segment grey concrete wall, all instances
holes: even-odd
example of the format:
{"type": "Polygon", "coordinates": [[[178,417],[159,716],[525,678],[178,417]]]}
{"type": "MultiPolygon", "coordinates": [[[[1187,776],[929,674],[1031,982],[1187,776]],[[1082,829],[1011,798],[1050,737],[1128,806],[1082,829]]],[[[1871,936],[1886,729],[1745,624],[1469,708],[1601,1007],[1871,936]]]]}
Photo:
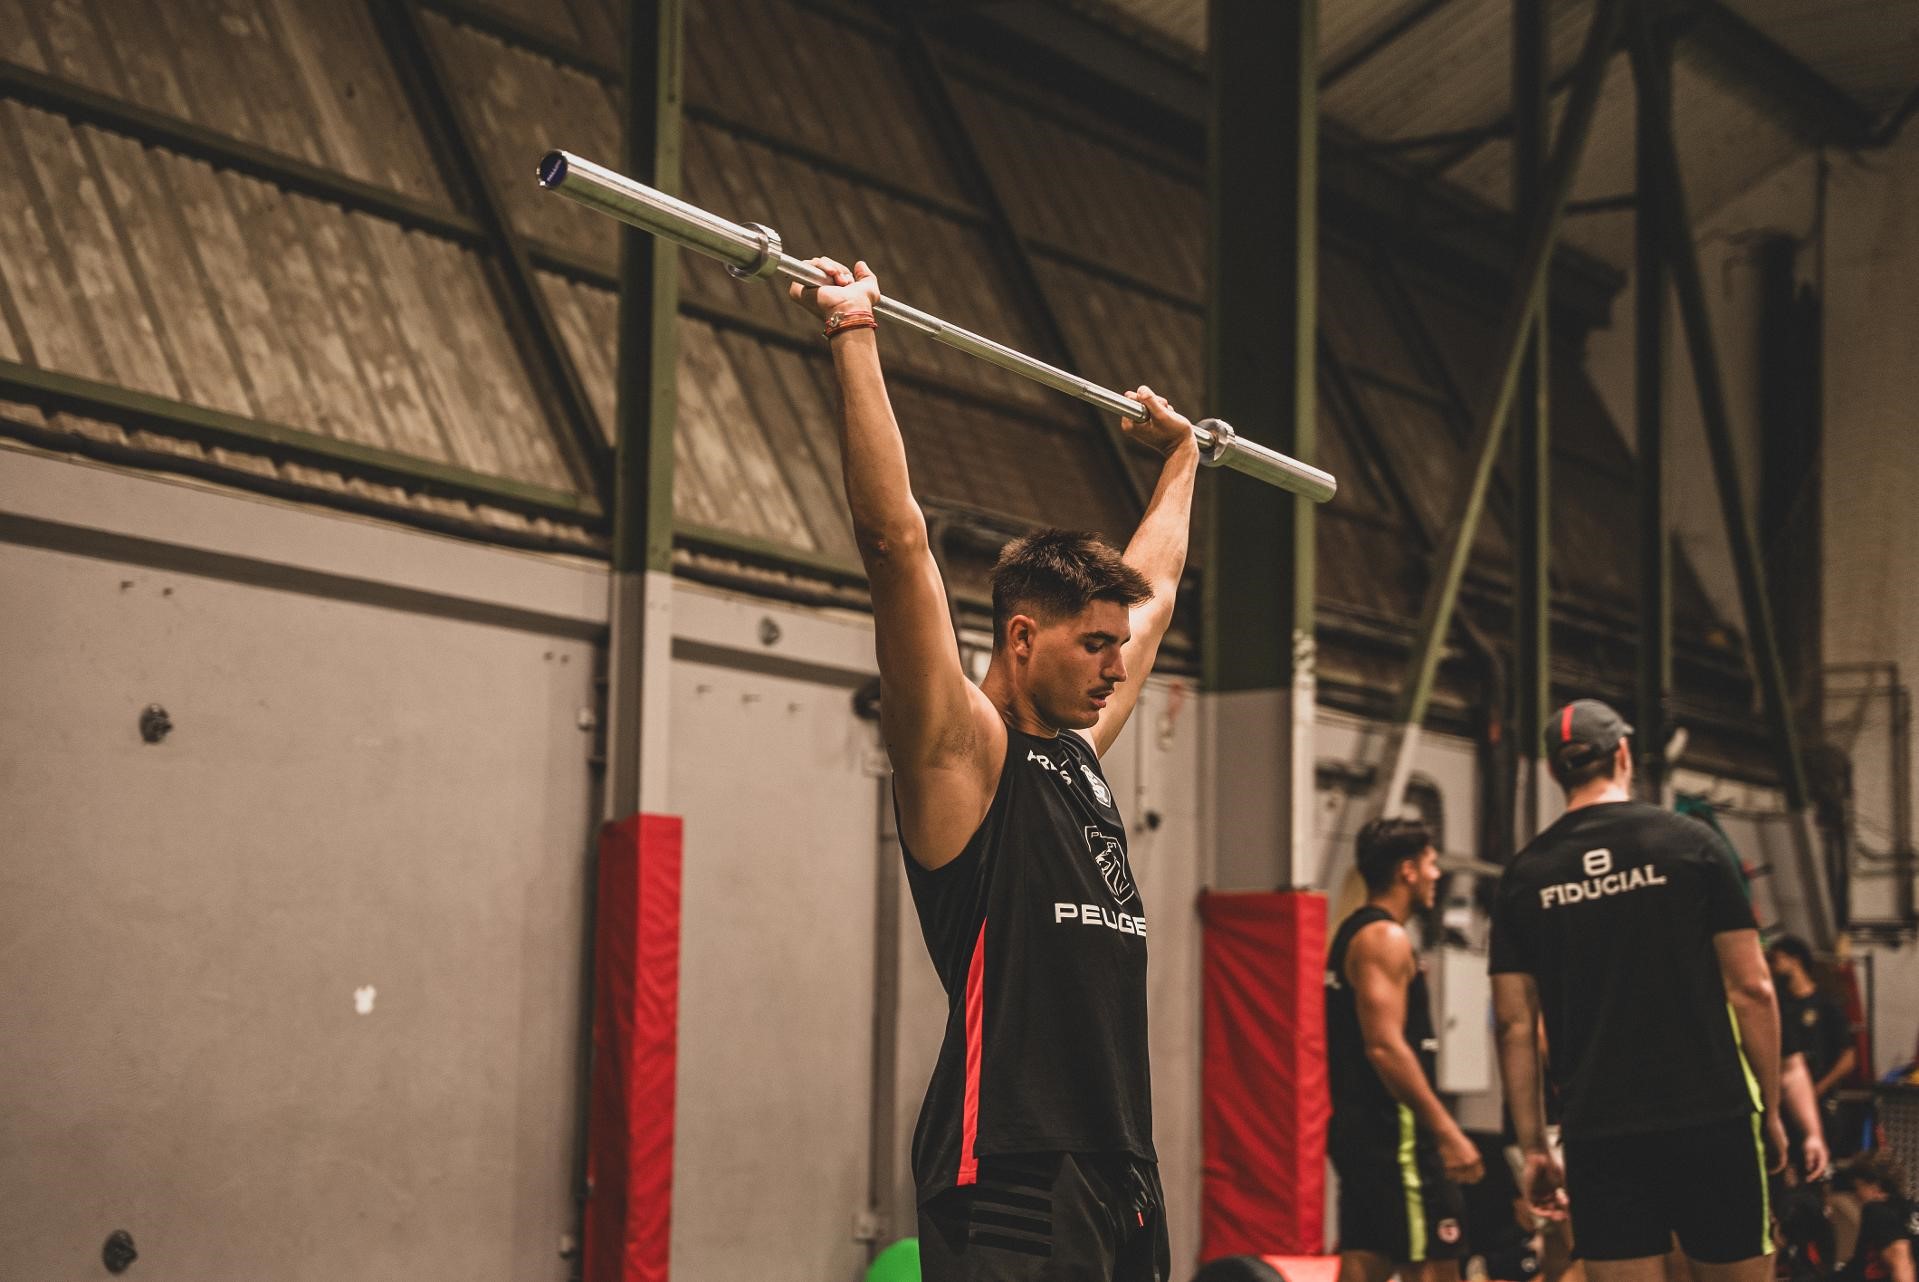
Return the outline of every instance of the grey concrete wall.
{"type": "Polygon", "coordinates": [[[593,618],[565,604],[579,573],[506,554],[81,465],[0,450],[0,971],[8,995],[0,1038],[0,1277],[94,1277],[109,1232],[133,1234],[142,1278],[563,1278],[562,1238],[572,1223],[584,876],[593,805],[580,712],[592,706],[593,618]],[[157,702],[175,726],[160,744],[143,743],[136,721],[157,702]],[[430,592],[404,582],[413,574],[439,580],[430,592]]]}

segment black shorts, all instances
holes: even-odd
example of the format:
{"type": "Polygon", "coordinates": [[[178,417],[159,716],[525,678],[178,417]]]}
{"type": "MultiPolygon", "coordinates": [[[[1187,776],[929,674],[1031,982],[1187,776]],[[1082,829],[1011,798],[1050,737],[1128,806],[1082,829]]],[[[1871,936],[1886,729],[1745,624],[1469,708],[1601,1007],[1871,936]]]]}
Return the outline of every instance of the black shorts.
{"type": "Polygon", "coordinates": [[[1760,1117],[1756,1115],[1661,1132],[1564,1141],[1567,1197],[1577,1256],[1598,1260],[1636,1259],[1667,1254],[1674,1234],[1687,1257],[1701,1263],[1732,1263],[1772,1253],[1769,1197],[1760,1117]]]}
{"type": "Polygon", "coordinates": [[[1124,1155],[1051,1153],[981,1157],[977,1184],[949,1189],[919,1207],[920,1268],[923,1282],[1047,1282],[1051,1279],[1093,1277],[1121,1282],[1170,1282],[1170,1250],[1156,1165],[1124,1155]]]}
{"type": "Polygon", "coordinates": [[[1380,1255],[1398,1265],[1465,1257],[1465,1203],[1459,1188],[1446,1177],[1431,1140],[1417,1131],[1411,1112],[1403,1107],[1387,1126],[1338,1126],[1328,1149],[1339,1178],[1338,1238],[1340,1251],[1364,1251],[1380,1255]]]}

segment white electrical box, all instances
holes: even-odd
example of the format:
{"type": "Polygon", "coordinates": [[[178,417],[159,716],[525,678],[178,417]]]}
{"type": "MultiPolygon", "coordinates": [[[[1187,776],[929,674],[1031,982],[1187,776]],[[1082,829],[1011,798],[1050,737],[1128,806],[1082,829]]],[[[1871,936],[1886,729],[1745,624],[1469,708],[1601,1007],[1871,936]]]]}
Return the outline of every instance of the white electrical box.
{"type": "Polygon", "coordinates": [[[1494,1037],[1487,955],[1469,949],[1443,946],[1429,954],[1433,972],[1428,985],[1439,1044],[1437,1066],[1439,1091],[1462,1095],[1494,1089],[1494,1037]]]}

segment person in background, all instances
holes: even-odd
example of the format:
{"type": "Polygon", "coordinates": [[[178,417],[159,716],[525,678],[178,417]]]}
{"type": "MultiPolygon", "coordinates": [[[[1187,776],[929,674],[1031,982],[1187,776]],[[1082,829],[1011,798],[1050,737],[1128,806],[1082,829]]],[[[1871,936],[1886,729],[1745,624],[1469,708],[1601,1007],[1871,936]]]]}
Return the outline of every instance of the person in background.
{"type": "Polygon", "coordinates": [[[1324,982],[1329,1075],[1333,1108],[1327,1149],[1340,1178],[1338,1222],[1341,1282],[1383,1282],[1397,1270],[1406,1282],[1456,1280],[1466,1249],[1463,1200],[1457,1184],[1478,1181],[1484,1171],[1480,1152],[1452,1118],[1435,1091],[1437,1043],[1421,966],[1404,925],[1413,912],[1433,905],[1440,873],[1431,833],[1419,820],[1387,818],[1368,823],[1357,838],[1356,864],[1368,888],[1368,901],[1340,924],[1329,950],[1324,982]]]}
{"type": "Polygon", "coordinates": [[[1840,1282],[1915,1282],[1914,1239],[1919,1237],[1919,1212],[1906,1200],[1904,1175],[1897,1162],[1882,1152],[1859,1155],[1842,1170],[1841,1177],[1861,1202],[1861,1216],[1854,1254],[1837,1276],[1840,1282]]]}
{"type": "Polygon", "coordinates": [[[1837,1111],[1834,1091],[1852,1076],[1857,1063],[1849,1020],[1837,1000],[1820,990],[1813,976],[1812,952],[1804,940],[1790,934],[1780,936],[1770,943],[1767,955],[1777,988],[1782,1024],[1792,1025],[1805,1055],[1807,1069],[1812,1074],[1814,1096],[1820,1108],[1829,1145],[1835,1137],[1829,1132],[1837,1111]]]}
{"type": "Polygon", "coordinates": [[[1675,1236],[1695,1275],[1707,1282],[1764,1282],[1773,1271],[1767,1173],[1785,1165],[1785,1134],[1779,1119],[1779,1024],[1772,983],[1745,891],[1713,832],[1694,821],[1633,800],[1631,728],[1605,703],[1583,698],[1558,710],[1543,729],[1546,758],[1566,797],[1566,812],[1514,859],[1501,880],[1493,918],[1490,963],[1504,1093],[1526,1165],[1521,1189],[1540,1215],[1570,1215],[1578,1251],[1593,1282],[1658,1282],[1675,1236]],[[1544,1103],[1547,1070],[1561,1101],[1564,1167],[1547,1142],[1544,1103]],[[1543,1011],[1550,1053],[1542,1066],[1537,1025],[1543,1011]]]}

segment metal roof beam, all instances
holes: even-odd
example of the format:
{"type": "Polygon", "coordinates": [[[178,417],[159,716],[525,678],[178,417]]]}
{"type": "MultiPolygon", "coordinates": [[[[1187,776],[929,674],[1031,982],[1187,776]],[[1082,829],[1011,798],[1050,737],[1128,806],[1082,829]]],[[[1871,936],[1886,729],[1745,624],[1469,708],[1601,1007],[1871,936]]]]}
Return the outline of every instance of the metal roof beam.
{"type": "Polygon", "coordinates": [[[1448,4],[1452,0],[1420,0],[1390,20],[1352,52],[1321,74],[1318,88],[1324,93],[1355,72],[1448,4]]]}
{"type": "Polygon", "coordinates": [[[1552,152],[1494,348],[1500,355],[1497,376],[1467,454],[1474,465],[1460,500],[1457,519],[1447,525],[1446,546],[1435,560],[1422,611],[1420,641],[1402,687],[1392,774],[1383,798],[1382,814],[1397,814],[1403,802],[1421,726],[1428,706],[1459,589],[1520,378],[1525,345],[1548,291],[1549,267],[1565,204],[1583,158],[1607,69],[1617,44],[1626,0],[1599,0],[1577,65],[1573,90],[1552,152]]]}
{"type": "Polygon", "coordinates": [[[1681,51],[1710,62],[1774,103],[1811,141],[1855,149],[1874,145],[1876,122],[1870,112],[1797,57],[1719,0],[1678,0],[1670,6],[1672,30],[1681,51]]]}
{"type": "Polygon", "coordinates": [[[16,63],[0,60],[0,96],[97,128],[272,184],[279,188],[385,219],[409,229],[428,232],[469,248],[484,248],[486,236],[478,221],[458,211],[324,169],[181,118],[154,111],[16,63]]]}
{"type": "MultiPolygon", "coordinates": [[[[1082,367],[1045,291],[1026,244],[987,165],[981,147],[964,118],[938,54],[918,27],[908,24],[901,36],[910,79],[949,158],[959,168],[961,181],[988,213],[988,239],[995,247],[1013,297],[1027,312],[1050,359],[1066,368],[1082,367]]],[[[1129,460],[1127,443],[1121,428],[1109,415],[1089,408],[1086,413],[1135,512],[1144,512],[1150,493],[1129,460]]]]}
{"type": "Polygon", "coordinates": [[[515,232],[498,186],[487,172],[472,133],[453,94],[451,74],[429,36],[418,0],[368,0],[369,11],[452,189],[473,202],[497,271],[493,276],[503,316],[537,389],[554,405],[561,425],[557,443],[578,479],[592,489],[605,509],[612,505],[612,452],[537,279],[525,246],[515,232]]]}
{"type": "Polygon", "coordinates": [[[330,470],[373,483],[398,487],[408,492],[486,504],[526,515],[596,526],[605,512],[593,499],[324,435],[301,428],[251,418],[12,361],[0,360],[0,397],[37,406],[45,412],[66,412],[108,421],[130,429],[158,431],[211,447],[264,456],[279,461],[330,470]]]}

